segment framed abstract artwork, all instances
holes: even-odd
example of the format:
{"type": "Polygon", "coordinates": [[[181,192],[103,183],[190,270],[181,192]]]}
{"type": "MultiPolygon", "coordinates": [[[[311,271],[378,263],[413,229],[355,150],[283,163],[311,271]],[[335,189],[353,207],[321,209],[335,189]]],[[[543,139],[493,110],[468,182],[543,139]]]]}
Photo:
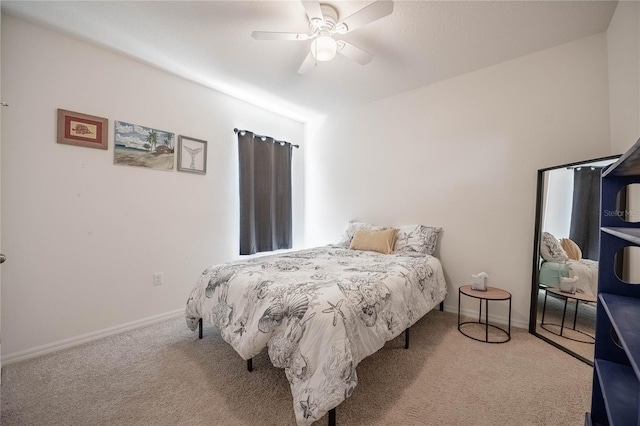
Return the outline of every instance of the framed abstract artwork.
{"type": "Polygon", "coordinates": [[[57,109],[57,143],[107,150],[108,146],[108,119],[62,109],[57,109]]]}
{"type": "Polygon", "coordinates": [[[201,174],[206,174],[207,158],[207,142],[202,140],[192,138],[184,136],[179,136],[178,145],[178,153],[177,170],[201,174]]]}
{"type": "Polygon", "coordinates": [[[122,121],[115,121],[114,154],[114,164],[148,168],[157,170],[170,171],[174,170],[174,133],[142,126],[122,121]]]}

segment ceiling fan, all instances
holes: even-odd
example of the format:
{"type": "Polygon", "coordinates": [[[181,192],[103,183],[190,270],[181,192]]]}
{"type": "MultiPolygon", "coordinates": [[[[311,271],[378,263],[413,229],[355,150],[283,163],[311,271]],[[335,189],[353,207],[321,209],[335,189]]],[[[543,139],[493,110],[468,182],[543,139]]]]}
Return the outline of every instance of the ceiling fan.
{"type": "Polygon", "coordinates": [[[336,40],[335,36],[342,35],[391,14],[393,10],[393,2],[379,0],[357,11],[345,19],[338,21],[338,15],[335,8],[327,4],[321,3],[317,0],[301,0],[309,20],[310,34],[300,33],[256,31],[252,32],[252,37],[258,40],[274,40],[303,41],[312,40],[309,52],[298,70],[298,74],[304,74],[314,67],[317,61],[328,61],[334,58],[337,52],[363,65],[369,63],[373,57],[373,55],[343,40],[336,40]]]}

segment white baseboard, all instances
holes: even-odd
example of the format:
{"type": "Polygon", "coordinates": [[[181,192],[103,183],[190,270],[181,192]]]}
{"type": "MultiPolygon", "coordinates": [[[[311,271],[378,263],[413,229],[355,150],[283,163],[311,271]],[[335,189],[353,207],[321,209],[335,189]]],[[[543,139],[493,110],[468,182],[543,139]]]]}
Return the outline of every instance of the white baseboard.
{"type": "Polygon", "coordinates": [[[97,331],[70,338],[24,350],[8,354],[2,355],[2,366],[16,362],[33,358],[57,351],[75,346],[130,330],[177,317],[184,314],[184,308],[183,308],[134,321],[97,331]]]}
{"type": "MultiPolygon", "coordinates": [[[[508,325],[508,318],[505,316],[497,316],[490,314],[489,317],[489,323],[491,324],[508,325]]],[[[468,309],[461,308],[460,314],[467,317],[476,318],[478,317],[478,310],[468,309]]],[[[512,317],[511,324],[512,327],[527,329],[529,328],[529,322],[514,321],[512,317]]],[[[450,306],[444,305],[444,311],[456,314],[458,313],[457,306],[450,306]]],[[[485,317],[483,311],[482,319],[483,323],[485,317]]]]}
{"type": "MultiPolygon", "coordinates": [[[[13,353],[2,355],[1,360],[3,366],[9,364],[33,358],[57,351],[75,346],[109,336],[169,319],[177,317],[184,314],[184,309],[182,308],[173,311],[145,318],[120,325],[74,337],[61,340],[56,342],[13,353]]],[[[504,325],[508,325],[508,317],[489,315],[489,322],[504,325]]],[[[468,317],[477,317],[478,310],[461,309],[461,314],[468,317]]],[[[511,325],[514,327],[528,329],[528,323],[522,323],[512,320],[511,325]]],[[[450,306],[444,305],[444,311],[457,314],[457,306],[450,306]]]]}

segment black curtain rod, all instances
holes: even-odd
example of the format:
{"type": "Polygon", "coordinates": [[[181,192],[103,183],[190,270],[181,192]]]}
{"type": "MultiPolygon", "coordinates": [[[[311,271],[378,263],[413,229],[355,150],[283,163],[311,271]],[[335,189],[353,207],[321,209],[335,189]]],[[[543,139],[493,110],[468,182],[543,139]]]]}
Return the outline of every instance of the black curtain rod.
{"type": "Polygon", "coordinates": [[[567,169],[572,170],[574,169],[589,168],[593,170],[598,169],[602,169],[605,167],[601,166],[583,165],[578,165],[574,166],[568,166],[567,169]]]}
{"type": "MultiPolygon", "coordinates": [[[[251,131],[245,130],[240,130],[236,128],[233,128],[235,134],[236,134],[240,132],[249,132],[251,131]]],[[[254,133],[254,136],[260,138],[267,138],[268,136],[259,135],[254,133]]],[[[279,143],[288,143],[290,142],[275,140],[274,138],[274,142],[279,143]]],[[[291,144],[292,147],[299,148],[299,145],[291,144]]]]}

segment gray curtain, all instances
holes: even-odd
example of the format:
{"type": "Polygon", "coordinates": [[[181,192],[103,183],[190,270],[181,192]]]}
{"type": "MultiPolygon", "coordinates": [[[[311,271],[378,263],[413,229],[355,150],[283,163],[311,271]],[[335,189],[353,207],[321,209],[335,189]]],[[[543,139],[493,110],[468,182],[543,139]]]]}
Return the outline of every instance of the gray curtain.
{"type": "Polygon", "coordinates": [[[570,237],[582,250],[583,258],[598,260],[599,254],[600,184],[602,167],[583,167],[574,169],[574,184],[573,199],[570,228],[570,237]]]}
{"type": "Polygon", "coordinates": [[[256,137],[252,132],[241,132],[238,136],[240,191],[240,254],[244,255],[280,249],[291,248],[292,242],[291,164],[292,152],[292,145],[288,143],[274,142],[273,138],[256,137]]]}

